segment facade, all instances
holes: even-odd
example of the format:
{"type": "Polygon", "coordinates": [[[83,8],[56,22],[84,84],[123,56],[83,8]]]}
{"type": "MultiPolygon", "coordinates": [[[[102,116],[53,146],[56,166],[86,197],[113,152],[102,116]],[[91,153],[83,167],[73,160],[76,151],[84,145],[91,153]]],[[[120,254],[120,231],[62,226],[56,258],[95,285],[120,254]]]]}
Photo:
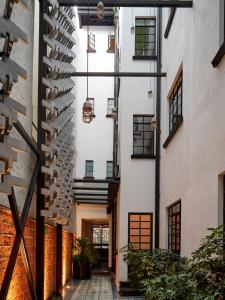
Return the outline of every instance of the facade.
{"type": "Polygon", "coordinates": [[[72,251],[76,238],[89,238],[94,248],[100,251],[104,268],[113,274],[117,289],[121,291],[128,280],[128,269],[119,250],[132,242],[136,250],[151,250],[158,247],[168,249],[182,256],[190,256],[210,228],[225,224],[225,133],[224,128],[225,60],[225,0],[193,0],[193,7],[161,8],[151,4],[149,8],[135,7],[105,7],[105,16],[101,21],[96,14],[96,7],[62,8],[56,0],[25,0],[17,1],[5,0],[0,2],[0,214],[0,299],[48,299],[54,294],[62,294],[62,289],[72,277],[72,251]],[[90,121],[84,114],[84,103],[91,105],[92,116],[90,121]],[[106,76],[108,72],[129,73],[129,76],[106,76]],[[87,76],[88,72],[105,72],[102,76],[87,76]],[[138,77],[134,73],[144,73],[138,77]]]}
{"type": "MultiPolygon", "coordinates": [[[[117,243],[115,248],[118,249],[116,256],[116,283],[119,288],[119,281],[127,281],[127,268],[119,249],[131,242],[135,243],[137,249],[152,249],[154,246],[154,234],[153,227],[155,215],[155,135],[151,123],[155,114],[156,92],[156,78],[137,78],[120,78],[119,87],[117,82],[118,123],[117,150],[117,169],[120,180],[120,186],[117,198],[117,243]],[[132,219],[139,218],[150,222],[146,223],[147,229],[139,233],[139,229],[132,229],[132,219]]],[[[120,72],[156,72],[156,54],[157,50],[156,39],[156,18],[157,10],[153,8],[148,9],[136,8],[121,8],[118,12],[117,41],[117,67],[120,72]],[[145,47],[144,50],[139,50],[144,43],[145,47]]]]}
{"type": "MultiPolygon", "coordinates": [[[[223,177],[225,161],[223,152],[224,144],[223,116],[224,112],[223,97],[225,71],[223,59],[216,69],[212,66],[212,62],[221,44],[221,26],[224,17],[221,6],[222,1],[203,1],[194,1],[194,9],[177,9],[167,38],[162,37],[162,69],[167,72],[167,77],[162,80],[161,101],[162,105],[161,124],[161,187],[160,220],[160,247],[168,248],[168,208],[177,201],[181,201],[181,223],[177,227],[180,234],[180,254],[189,256],[193,250],[197,248],[201,239],[207,232],[207,228],[214,228],[223,223],[223,177]],[[177,131],[167,145],[166,141],[170,135],[169,126],[169,119],[170,95],[178,79],[177,75],[182,71],[181,96],[182,110],[174,112],[179,116],[174,116],[174,129],[178,123],[177,131]],[[208,17],[210,14],[210,22],[208,17]]],[[[168,12],[163,9],[163,34],[168,22],[168,12]]]]}

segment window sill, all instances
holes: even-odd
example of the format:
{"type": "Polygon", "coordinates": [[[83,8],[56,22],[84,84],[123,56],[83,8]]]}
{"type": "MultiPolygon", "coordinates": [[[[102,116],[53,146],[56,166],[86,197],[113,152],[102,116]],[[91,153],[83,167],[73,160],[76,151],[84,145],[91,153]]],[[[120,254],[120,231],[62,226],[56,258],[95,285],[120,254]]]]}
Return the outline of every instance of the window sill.
{"type": "Polygon", "coordinates": [[[132,154],[131,157],[131,159],[155,159],[155,155],[151,154],[132,154]]]}
{"type": "Polygon", "coordinates": [[[82,178],[85,180],[87,179],[88,180],[94,180],[95,178],[91,176],[86,176],[82,178]]]}
{"type": "Polygon", "coordinates": [[[104,179],[109,180],[113,180],[115,178],[111,177],[107,177],[104,179]]]}
{"type": "Polygon", "coordinates": [[[169,135],[163,145],[163,148],[166,148],[169,144],[172,139],[181,125],[182,125],[183,121],[183,117],[182,115],[178,121],[177,122],[175,126],[174,124],[174,128],[171,131],[169,135]]]}
{"type": "Polygon", "coordinates": [[[108,114],[107,113],[106,118],[112,118],[112,114],[108,114]]]}
{"type": "Polygon", "coordinates": [[[90,49],[86,51],[88,52],[86,53],[96,53],[96,50],[92,49],[90,49]]]}
{"type": "Polygon", "coordinates": [[[212,64],[214,68],[218,67],[218,66],[223,58],[225,54],[225,40],[219,49],[216,55],[212,61],[212,64]]]}
{"type": "Polygon", "coordinates": [[[133,60],[157,60],[157,56],[142,56],[134,55],[133,58],[133,60]]]}
{"type": "Polygon", "coordinates": [[[110,53],[115,53],[115,49],[109,49],[105,52],[110,53]]]}

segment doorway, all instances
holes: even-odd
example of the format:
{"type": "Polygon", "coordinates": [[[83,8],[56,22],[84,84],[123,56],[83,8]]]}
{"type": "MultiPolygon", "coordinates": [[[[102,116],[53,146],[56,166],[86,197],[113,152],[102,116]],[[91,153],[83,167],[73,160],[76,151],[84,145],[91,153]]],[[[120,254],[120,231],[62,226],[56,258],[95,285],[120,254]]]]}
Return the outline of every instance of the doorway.
{"type": "Polygon", "coordinates": [[[109,221],[106,219],[82,219],[82,238],[88,238],[91,242],[93,250],[97,253],[98,259],[97,263],[93,266],[92,270],[92,274],[96,275],[107,274],[109,273],[109,240],[110,236],[109,229],[109,221]]]}

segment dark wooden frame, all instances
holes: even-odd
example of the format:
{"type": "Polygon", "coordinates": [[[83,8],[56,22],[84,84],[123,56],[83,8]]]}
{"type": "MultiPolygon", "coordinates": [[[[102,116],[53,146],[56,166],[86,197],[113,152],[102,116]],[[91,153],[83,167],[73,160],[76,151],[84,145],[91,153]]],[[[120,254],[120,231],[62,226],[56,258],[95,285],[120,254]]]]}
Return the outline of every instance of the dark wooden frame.
{"type": "MultiPolygon", "coordinates": [[[[175,253],[180,255],[181,245],[181,200],[179,200],[168,207],[168,249],[174,252],[175,253]],[[180,220],[179,227],[180,225],[179,232],[179,250],[172,250],[172,240],[173,236],[172,229],[172,217],[177,216],[179,215],[180,220]],[[174,212],[172,211],[175,206],[179,205],[179,209],[180,208],[178,212],[172,213],[174,212]],[[171,219],[171,225],[170,222],[170,217],[171,219]],[[171,244],[170,241],[170,237],[171,239],[171,244]]],[[[177,233],[175,233],[175,249],[177,245],[177,233]]],[[[177,231],[177,224],[179,223],[175,223],[175,231],[177,231]]]]}
{"type": "MultiPolygon", "coordinates": [[[[143,215],[147,215],[151,216],[151,221],[150,236],[150,249],[143,249],[143,251],[151,251],[153,248],[153,213],[151,212],[129,212],[128,215],[128,244],[130,244],[130,228],[130,216],[133,215],[139,215],[141,217],[143,215]]],[[[141,244],[146,244],[148,243],[141,242],[139,238],[139,246],[141,244]]],[[[140,238],[144,235],[142,235],[140,233],[139,237],[140,238]]],[[[141,230],[141,227],[137,228],[140,230],[141,230]]],[[[145,222],[150,222],[148,221],[142,221],[145,222]]],[[[140,223],[142,222],[140,221],[139,221],[140,223]]],[[[140,248],[139,250],[141,250],[140,248]]]]}

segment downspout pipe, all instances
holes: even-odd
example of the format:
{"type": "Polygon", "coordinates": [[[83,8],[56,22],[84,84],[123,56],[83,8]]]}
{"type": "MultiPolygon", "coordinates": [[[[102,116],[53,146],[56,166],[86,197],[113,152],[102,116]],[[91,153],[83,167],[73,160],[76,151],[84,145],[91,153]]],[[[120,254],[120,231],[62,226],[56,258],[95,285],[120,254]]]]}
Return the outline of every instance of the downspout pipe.
{"type": "MultiPolygon", "coordinates": [[[[155,248],[159,248],[160,221],[160,150],[161,146],[160,142],[161,128],[161,78],[157,76],[156,93],[156,119],[157,123],[156,130],[156,150],[155,171],[155,248]]],[[[162,8],[158,8],[157,11],[157,72],[161,72],[161,66],[162,60],[161,58],[162,52],[162,8]]]]}

